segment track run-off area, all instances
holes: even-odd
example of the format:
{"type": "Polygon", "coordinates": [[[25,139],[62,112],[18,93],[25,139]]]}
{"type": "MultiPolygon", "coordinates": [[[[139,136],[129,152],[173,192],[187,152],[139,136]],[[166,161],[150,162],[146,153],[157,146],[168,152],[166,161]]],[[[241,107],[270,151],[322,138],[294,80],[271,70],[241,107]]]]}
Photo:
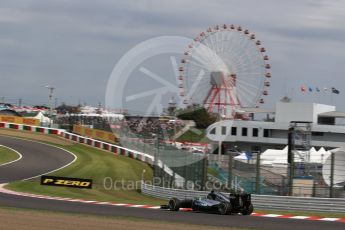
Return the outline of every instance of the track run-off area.
{"type": "Polygon", "coordinates": [[[232,215],[230,216],[190,212],[173,212],[161,210],[156,206],[142,205],[135,205],[112,202],[98,202],[94,200],[71,199],[64,197],[56,197],[30,194],[10,191],[3,188],[4,184],[36,177],[56,171],[72,164],[79,159],[71,152],[55,146],[33,141],[4,136],[0,136],[0,145],[8,147],[18,152],[22,157],[18,160],[6,165],[0,166],[0,184],[2,184],[0,191],[0,206],[30,209],[55,211],[78,214],[94,214],[104,216],[143,218],[149,220],[162,220],[170,222],[177,222],[202,225],[208,225],[226,227],[248,228],[261,229],[292,229],[296,230],[303,229],[344,229],[345,225],[344,219],[332,218],[325,218],[321,221],[310,218],[296,216],[291,218],[283,215],[265,215],[255,214],[251,216],[232,215]]]}

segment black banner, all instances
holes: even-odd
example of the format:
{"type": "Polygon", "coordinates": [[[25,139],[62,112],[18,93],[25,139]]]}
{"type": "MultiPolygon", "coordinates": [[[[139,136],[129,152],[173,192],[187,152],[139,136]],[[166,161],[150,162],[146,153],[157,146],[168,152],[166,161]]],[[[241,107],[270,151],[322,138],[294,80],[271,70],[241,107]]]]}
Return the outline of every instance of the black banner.
{"type": "Polygon", "coordinates": [[[41,176],[41,185],[56,186],[60,186],[78,188],[83,188],[92,189],[92,181],[93,180],[89,179],[69,178],[65,177],[45,176],[41,176]]]}

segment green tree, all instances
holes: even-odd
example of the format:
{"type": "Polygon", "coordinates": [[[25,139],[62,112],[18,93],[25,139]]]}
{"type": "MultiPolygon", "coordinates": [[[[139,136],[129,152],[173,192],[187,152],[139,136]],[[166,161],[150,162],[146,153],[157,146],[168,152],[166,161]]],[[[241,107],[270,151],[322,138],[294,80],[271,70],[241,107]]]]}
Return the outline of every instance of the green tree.
{"type": "Polygon", "coordinates": [[[205,108],[198,106],[190,106],[184,109],[181,109],[177,111],[177,116],[179,119],[186,120],[193,120],[196,124],[196,128],[201,129],[205,129],[210,125],[216,121],[216,116],[213,115],[208,113],[205,108]]]}

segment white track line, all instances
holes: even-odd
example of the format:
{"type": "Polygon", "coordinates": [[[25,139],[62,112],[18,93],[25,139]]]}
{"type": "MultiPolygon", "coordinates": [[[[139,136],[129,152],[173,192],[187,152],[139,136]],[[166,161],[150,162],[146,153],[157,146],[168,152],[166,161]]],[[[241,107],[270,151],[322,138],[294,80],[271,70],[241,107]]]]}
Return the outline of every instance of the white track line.
{"type": "Polygon", "coordinates": [[[308,216],[293,216],[289,218],[293,219],[306,219],[311,217],[308,216]]]}
{"type": "Polygon", "coordinates": [[[326,221],[336,221],[340,218],[322,218],[319,220],[326,221]]]}
{"type": "Polygon", "coordinates": [[[9,147],[4,145],[0,145],[0,147],[4,147],[14,152],[19,155],[19,158],[16,159],[12,161],[6,163],[0,164],[0,167],[6,165],[13,163],[22,159],[22,154],[12,148],[9,147]]]}
{"type": "MultiPolygon", "coordinates": [[[[71,198],[53,197],[43,195],[39,195],[22,193],[15,193],[10,190],[4,188],[5,184],[0,184],[0,192],[2,193],[13,194],[21,196],[43,199],[65,201],[83,203],[85,203],[97,205],[109,205],[121,207],[135,208],[154,209],[160,209],[160,206],[141,205],[131,204],[116,203],[112,202],[96,201],[77,199],[71,198]]],[[[308,219],[312,221],[325,221],[344,222],[345,218],[323,218],[321,217],[316,219],[308,216],[285,216],[281,214],[267,214],[253,213],[255,216],[262,217],[278,218],[291,219],[299,219],[301,220],[308,219]]],[[[185,209],[181,209],[181,211],[191,211],[186,209],[185,209]]]]}
{"type": "Polygon", "coordinates": [[[282,216],[281,214],[265,214],[267,215],[263,215],[263,217],[273,217],[274,218],[282,216]]]}
{"type": "Polygon", "coordinates": [[[58,147],[54,145],[41,142],[37,141],[35,141],[23,138],[8,136],[5,137],[13,138],[21,140],[29,141],[35,143],[37,143],[49,146],[56,148],[57,148],[64,151],[69,153],[70,154],[74,156],[74,160],[65,165],[57,169],[55,169],[51,171],[38,175],[28,178],[21,180],[24,181],[32,179],[57,171],[66,167],[72,164],[77,160],[77,156],[73,153],[72,152],[61,147],[58,147]]]}

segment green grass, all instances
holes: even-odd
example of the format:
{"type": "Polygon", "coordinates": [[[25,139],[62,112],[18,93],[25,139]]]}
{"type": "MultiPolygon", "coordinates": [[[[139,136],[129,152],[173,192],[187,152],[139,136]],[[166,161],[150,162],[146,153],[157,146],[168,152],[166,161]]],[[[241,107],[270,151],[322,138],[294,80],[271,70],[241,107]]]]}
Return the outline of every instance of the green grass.
{"type": "Polygon", "coordinates": [[[211,176],[218,177],[219,176],[217,171],[215,169],[208,167],[207,170],[208,174],[213,175],[211,176]]]}
{"type": "Polygon", "coordinates": [[[197,131],[189,130],[187,131],[178,138],[177,137],[176,141],[183,142],[198,142],[207,143],[209,141],[205,136],[205,130],[199,129],[194,129],[197,131]]]}
{"type": "Polygon", "coordinates": [[[15,152],[5,147],[1,146],[0,147],[0,165],[3,164],[13,161],[19,158],[19,155],[15,152]]]}
{"type": "Polygon", "coordinates": [[[22,181],[11,183],[7,187],[12,190],[37,194],[75,198],[100,201],[109,201],[125,203],[158,205],[166,202],[143,195],[139,192],[140,186],[140,182],[143,170],[145,170],[144,179],[151,180],[153,175],[153,171],[146,163],[123,156],[116,155],[80,144],[75,144],[71,146],[59,146],[74,153],[78,158],[73,164],[63,169],[53,173],[50,175],[59,176],[93,179],[93,189],[83,189],[40,185],[40,178],[33,179],[28,181],[22,181]],[[112,178],[106,182],[106,189],[104,186],[104,178],[112,178]],[[115,181],[119,181],[116,188],[114,189],[115,181]],[[121,185],[123,180],[125,186],[124,190],[121,185]],[[137,183],[137,187],[134,187],[135,183],[137,183]]]}

